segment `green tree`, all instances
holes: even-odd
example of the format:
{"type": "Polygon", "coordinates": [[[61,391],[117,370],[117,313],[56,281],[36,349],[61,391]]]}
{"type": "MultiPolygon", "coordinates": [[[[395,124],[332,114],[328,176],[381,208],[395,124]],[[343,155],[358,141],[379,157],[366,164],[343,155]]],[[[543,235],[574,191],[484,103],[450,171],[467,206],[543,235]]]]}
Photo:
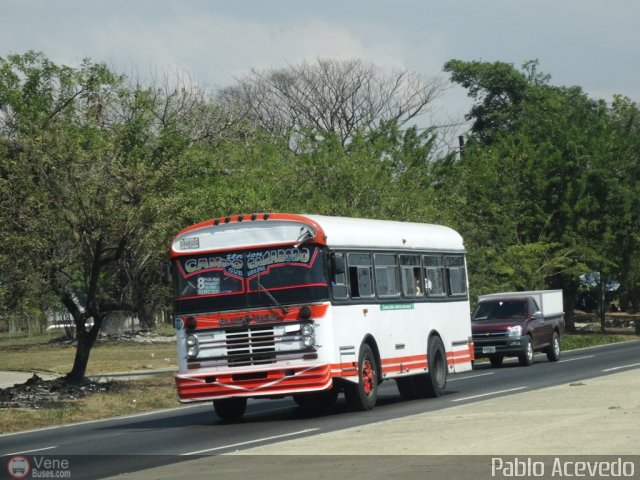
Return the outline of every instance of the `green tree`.
{"type": "Polygon", "coordinates": [[[640,211],[637,207],[640,197],[640,108],[638,104],[623,96],[615,96],[610,110],[611,142],[613,154],[618,160],[615,174],[618,181],[615,185],[618,193],[613,206],[617,211],[618,224],[612,232],[616,239],[617,248],[616,253],[620,256],[616,273],[620,282],[620,301],[624,308],[636,312],[640,310],[640,211]]]}
{"type": "Polygon", "coordinates": [[[434,214],[438,212],[430,198],[430,159],[434,154],[435,137],[432,131],[417,132],[414,127],[403,131],[392,121],[374,130],[357,134],[344,146],[339,136],[325,134],[321,137],[311,130],[301,139],[296,151],[292,152],[286,139],[258,129],[247,128],[242,135],[209,145],[192,149],[179,174],[180,190],[190,203],[189,216],[182,219],[185,225],[202,219],[231,214],[266,211],[287,211],[376,218],[392,218],[419,221],[436,221],[434,214]]]}
{"type": "Polygon", "coordinates": [[[86,61],[78,68],[55,65],[41,54],[31,52],[0,59],[0,173],[0,240],[3,246],[3,270],[11,282],[28,281],[31,287],[18,293],[27,295],[48,288],[68,310],[74,319],[78,344],[73,366],[66,378],[75,382],[84,376],[90,352],[105,318],[115,311],[140,312],[160,258],[164,256],[176,204],[170,194],[174,173],[190,143],[190,123],[182,121],[198,104],[188,91],[177,89],[175,96],[168,96],[160,89],[128,84],[125,78],[114,74],[104,65],[86,61]]]}
{"type": "Polygon", "coordinates": [[[477,103],[468,117],[474,121],[467,148],[456,169],[460,179],[456,196],[463,199],[466,192],[474,207],[459,210],[460,216],[476,218],[468,236],[481,249],[487,248],[500,257],[496,262],[487,261],[508,276],[511,288],[523,288],[525,284],[540,285],[540,272],[544,272],[547,286],[563,288],[569,329],[573,326],[573,300],[578,287],[578,274],[590,271],[614,272],[620,267],[620,238],[630,232],[619,221],[629,213],[622,200],[629,191],[620,174],[620,157],[614,153],[617,147],[609,109],[604,101],[590,99],[579,87],[555,87],[548,84],[548,76],[537,74],[535,61],[525,64],[525,72],[519,72],[505,64],[451,61],[445,67],[454,80],[465,86],[477,103]],[[532,254],[543,254],[538,265],[530,258],[532,254]],[[489,229],[491,240],[481,229],[489,229]]]}
{"type": "Polygon", "coordinates": [[[394,121],[380,124],[377,129],[356,134],[347,145],[343,145],[339,136],[325,136],[320,138],[312,134],[308,135],[296,157],[293,175],[299,188],[290,193],[291,202],[303,211],[335,215],[428,222],[436,222],[439,212],[432,201],[431,159],[435,156],[435,134],[430,130],[419,133],[416,128],[402,129],[394,121]]]}

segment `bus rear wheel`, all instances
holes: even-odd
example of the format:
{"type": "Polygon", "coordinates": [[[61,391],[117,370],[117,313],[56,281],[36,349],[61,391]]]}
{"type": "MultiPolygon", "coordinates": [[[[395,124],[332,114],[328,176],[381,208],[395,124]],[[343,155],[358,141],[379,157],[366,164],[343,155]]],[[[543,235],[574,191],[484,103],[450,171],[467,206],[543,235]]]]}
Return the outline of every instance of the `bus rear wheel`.
{"type": "Polygon", "coordinates": [[[226,421],[235,421],[240,419],[245,413],[247,402],[247,398],[226,398],[228,399],[213,400],[214,409],[219,418],[226,421]]]}
{"type": "Polygon", "coordinates": [[[429,373],[414,376],[414,383],[418,396],[422,398],[433,398],[441,396],[445,390],[447,378],[447,364],[445,347],[440,337],[436,336],[432,336],[429,340],[427,349],[429,373]]]}
{"type": "Polygon", "coordinates": [[[360,350],[358,366],[358,383],[356,384],[349,382],[344,385],[344,390],[345,398],[350,409],[355,410],[364,411],[372,409],[375,405],[377,399],[378,383],[378,368],[376,359],[371,347],[367,344],[363,344],[360,350]]]}

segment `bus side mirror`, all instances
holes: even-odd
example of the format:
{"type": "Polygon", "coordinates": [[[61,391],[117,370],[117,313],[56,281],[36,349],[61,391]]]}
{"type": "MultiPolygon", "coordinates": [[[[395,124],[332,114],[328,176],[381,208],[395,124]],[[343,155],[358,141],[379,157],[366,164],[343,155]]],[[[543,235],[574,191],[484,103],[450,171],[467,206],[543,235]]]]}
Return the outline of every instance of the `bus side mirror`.
{"type": "Polygon", "coordinates": [[[343,255],[338,256],[334,254],[331,257],[331,263],[333,274],[341,274],[345,273],[345,263],[343,255]]]}
{"type": "Polygon", "coordinates": [[[168,285],[170,284],[171,276],[171,267],[170,263],[165,261],[161,263],[161,280],[163,284],[164,285],[168,285]]]}

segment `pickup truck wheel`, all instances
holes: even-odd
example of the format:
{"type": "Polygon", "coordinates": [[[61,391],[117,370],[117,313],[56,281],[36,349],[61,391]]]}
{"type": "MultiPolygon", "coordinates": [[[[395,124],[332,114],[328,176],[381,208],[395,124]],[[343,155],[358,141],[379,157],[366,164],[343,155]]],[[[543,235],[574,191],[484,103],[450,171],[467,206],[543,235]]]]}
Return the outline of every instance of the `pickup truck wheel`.
{"type": "Polygon", "coordinates": [[[216,400],[213,401],[214,409],[219,418],[226,421],[235,421],[241,418],[245,412],[248,399],[240,397],[241,398],[231,398],[216,400]]]}
{"type": "Polygon", "coordinates": [[[500,354],[496,354],[498,355],[492,355],[488,358],[490,362],[493,367],[498,367],[502,366],[504,358],[504,356],[500,354]]]}
{"type": "Polygon", "coordinates": [[[345,384],[344,389],[345,398],[350,409],[360,411],[371,410],[375,405],[377,399],[378,383],[378,369],[375,356],[370,346],[365,343],[360,350],[358,366],[358,384],[350,383],[345,384]]]}
{"type": "Polygon", "coordinates": [[[523,353],[518,356],[520,365],[524,366],[528,366],[532,365],[534,355],[533,350],[533,346],[532,342],[531,337],[527,336],[525,339],[525,343],[523,346],[523,353]]]}
{"type": "Polygon", "coordinates": [[[552,338],[551,344],[546,351],[547,357],[549,361],[559,361],[561,354],[561,350],[559,337],[557,332],[554,331],[552,338]]]}

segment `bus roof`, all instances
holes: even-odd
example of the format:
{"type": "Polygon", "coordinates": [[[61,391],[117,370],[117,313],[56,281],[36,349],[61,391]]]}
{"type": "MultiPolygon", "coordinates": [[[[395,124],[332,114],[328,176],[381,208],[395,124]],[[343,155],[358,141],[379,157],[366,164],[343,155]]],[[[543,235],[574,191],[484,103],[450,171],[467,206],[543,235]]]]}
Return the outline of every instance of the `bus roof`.
{"type": "Polygon", "coordinates": [[[310,241],[336,248],[370,248],[457,251],[464,251],[463,238],[454,230],[445,226],[431,224],[303,214],[299,215],[293,214],[273,213],[264,214],[239,215],[209,220],[186,228],[177,235],[172,244],[172,255],[178,255],[199,252],[297,244],[300,240],[310,241]]]}
{"type": "Polygon", "coordinates": [[[464,250],[463,239],[456,231],[448,227],[440,225],[395,221],[313,215],[304,215],[322,226],[327,238],[327,245],[335,248],[344,247],[354,248],[361,247],[372,247],[398,249],[406,248],[411,249],[428,249],[460,251],[464,250]]]}

